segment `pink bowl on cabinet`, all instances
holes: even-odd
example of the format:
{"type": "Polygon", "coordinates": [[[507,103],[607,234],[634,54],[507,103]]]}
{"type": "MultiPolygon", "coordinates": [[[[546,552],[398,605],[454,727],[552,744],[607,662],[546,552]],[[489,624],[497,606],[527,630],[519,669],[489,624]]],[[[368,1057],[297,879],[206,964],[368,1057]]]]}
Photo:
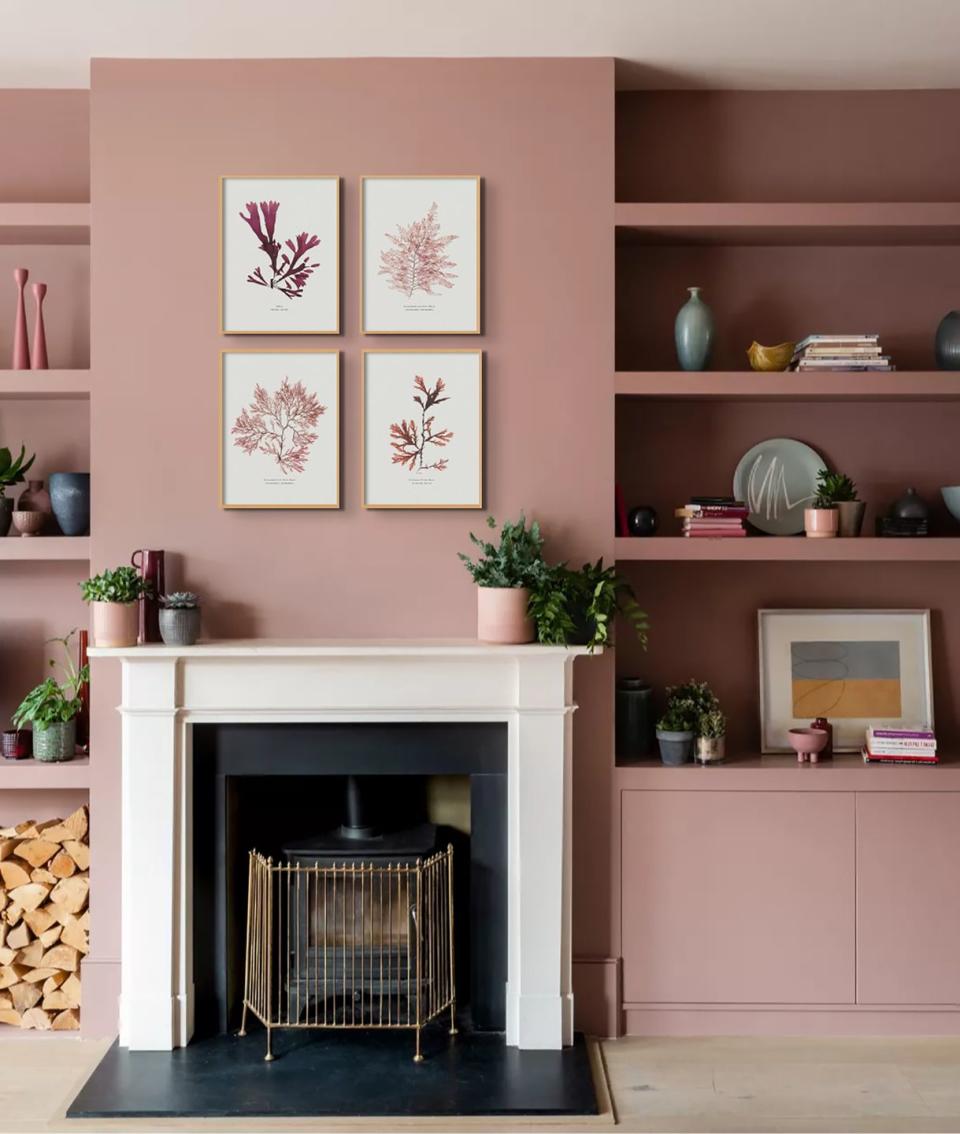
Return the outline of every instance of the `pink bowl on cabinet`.
{"type": "Polygon", "coordinates": [[[791,728],[789,732],[789,741],[792,747],[799,756],[808,756],[817,754],[823,750],[827,743],[828,733],[824,729],[806,728],[791,728]]]}

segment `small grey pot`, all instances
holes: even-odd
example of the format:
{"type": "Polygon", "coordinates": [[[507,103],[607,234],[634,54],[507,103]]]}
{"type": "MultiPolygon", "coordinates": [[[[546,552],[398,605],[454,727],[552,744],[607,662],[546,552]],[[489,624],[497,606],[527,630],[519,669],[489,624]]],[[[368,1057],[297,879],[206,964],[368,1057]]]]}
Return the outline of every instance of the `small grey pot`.
{"type": "Polygon", "coordinates": [[[51,723],[44,729],[33,727],[33,753],[35,760],[43,762],[66,762],[74,759],[76,746],[76,717],[68,721],[51,723]]]}
{"type": "Polygon", "coordinates": [[[658,729],[656,734],[659,745],[662,764],[670,766],[679,766],[691,760],[695,735],[692,730],[678,731],[663,731],[658,729]]]}
{"type": "Polygon", "coordinates": [[[860,537],[865,511],[865,502],[859,501],[844,501],[837,504],[839,516],[839,529],[838,533],[840,537],[860,537]]]}
{"type": "Polygon", "coordinates": [[[159,625],[160,633],[164,643],[169,646],[191,646],[197,642],[200,632],[200,608],[160,608],[159,613],[159,625]]]}

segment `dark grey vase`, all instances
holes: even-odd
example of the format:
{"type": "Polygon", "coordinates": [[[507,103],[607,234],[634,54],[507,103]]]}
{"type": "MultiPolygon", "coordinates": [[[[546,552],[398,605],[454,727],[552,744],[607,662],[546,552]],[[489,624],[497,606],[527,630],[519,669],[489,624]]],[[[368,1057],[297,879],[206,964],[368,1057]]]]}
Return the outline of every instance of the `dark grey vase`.
{"type": "Polygon", "coordinates": [[[946,370],[960,370],[960,312],[954,310],[945,315],[938,326],[935,338],[935,355],[938,368],[946,370]]]}
{"type": "Polygon", "coordinates": [[[709,362],[714,333],[714,323],[712,313],[709,307],[700,297],[700,287],[689,287],[690,299],[680,308],[675,321],[675,343],[679,364],[684,371],[701,371],[706,369],[709,362]]]}
{"type": "Polygon", "coordinates": [[[49,477],[49,489],[53,513],[64,535],[71,536],[81,536],[89,533],[90,517],[90,473],[52,473],[49,477]]]}
{"type": "Polygon", "coordinates": [[[0,537],[4,537],[8,534],[11,524],[13,508],[13,500],[5,496],[0,496],[0,537]]]}

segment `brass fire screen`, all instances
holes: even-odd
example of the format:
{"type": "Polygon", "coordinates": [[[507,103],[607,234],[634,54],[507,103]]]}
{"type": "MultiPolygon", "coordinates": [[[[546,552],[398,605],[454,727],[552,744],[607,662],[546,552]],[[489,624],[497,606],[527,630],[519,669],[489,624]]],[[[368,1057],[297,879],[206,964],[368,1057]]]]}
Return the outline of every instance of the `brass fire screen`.
{"type": "Polygon", "coordinates": [[[272,1031],[276,1028],[387,1028],[416,1030],[415,1061],[421,1062],[421,1032],[424,1026],[449,1008],[451,1034],[457,1034],[454,951],[453,850],[450,846],[426,860],[385,866],[359,862],[325,867],[274,862],[255,851],[250,851],[243,1016],[240,1034],[245,1036],[248,1010],[267,1030],[266,1060],[272,1060],[272,1031]]]}

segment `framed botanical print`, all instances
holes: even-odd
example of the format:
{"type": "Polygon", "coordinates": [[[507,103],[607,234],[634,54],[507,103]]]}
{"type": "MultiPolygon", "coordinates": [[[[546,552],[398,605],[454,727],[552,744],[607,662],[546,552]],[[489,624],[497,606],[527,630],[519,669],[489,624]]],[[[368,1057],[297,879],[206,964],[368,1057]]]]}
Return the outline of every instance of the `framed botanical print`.
{"type": "Polygon", "coordinates": [[[361,178],[361,327],[366,334],[480,334],[480,178],[476,176],[426,176],[370,176],[361,178]]]}
{"type": "Polygon", "coordinates": [[[477,509],[482,507],[483,485],[483,419],[482,352],[469,350],[442,351],[364,351],[363,368],[363,503],[365,508],[392,508],[477,509]]]}
{"type": "Polygon", "coordinates": [[[818,717],[826,717],[833,724],[835,749],[843,751],[860,751],[867,725],[904,728],[910,724],[933,728],[933,704],[930,645],[930,612],[926,610],[762,610],[758,611],[762,752],[789,751],[788,729],[807,726],[818,717]]]}
{"type": "Polygon", "coordinates": [[[340,507],[339,353],[335,351],[222,351],[220,377],[220,504],[227,509],[277,508],[330,509],[340,507]]]}
{"type": "Polygon", "coordinates": [[[339,289],[339,177],[329,176],[289,176],[236,176],[220,178],[220,333],[225,334],[340,334],[339,289]]]}

